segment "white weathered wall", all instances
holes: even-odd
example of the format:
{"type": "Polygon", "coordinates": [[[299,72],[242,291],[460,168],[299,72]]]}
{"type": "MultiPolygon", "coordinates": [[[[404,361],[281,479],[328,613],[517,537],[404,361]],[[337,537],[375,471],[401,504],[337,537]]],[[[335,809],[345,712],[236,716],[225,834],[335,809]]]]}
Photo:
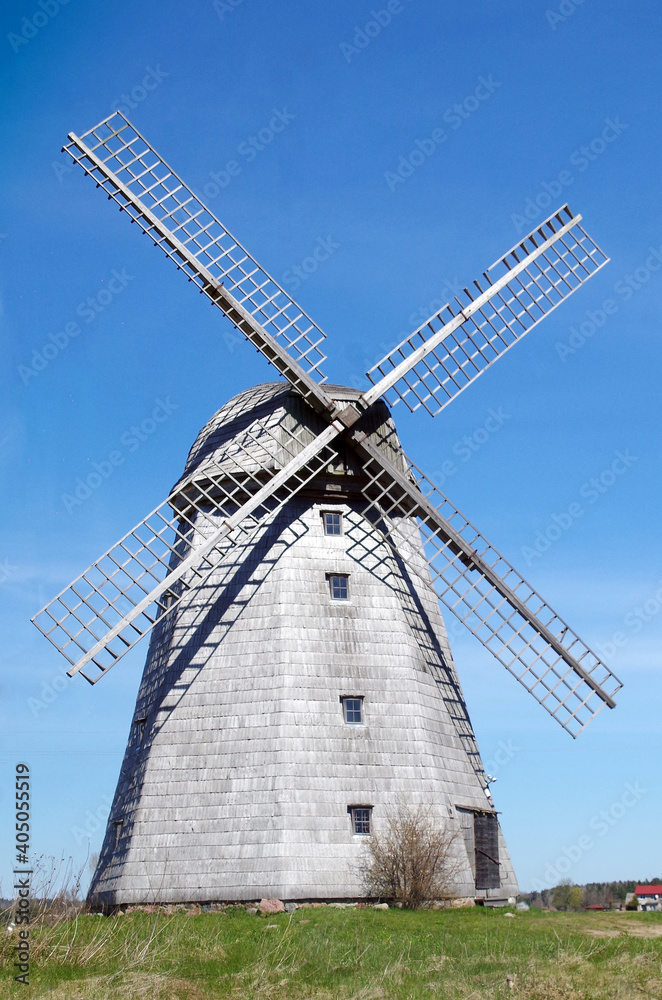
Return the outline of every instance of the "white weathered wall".
{"type": "MultiPolygon", "coordinates": [[[[343,487],[345,495],[323,492],[291,501],[247,549],[235,548],[207,584],[183,599],[169,623],[154,631],[134,718],[147,717],[142,745],[133,726],[92,894],[105,904],[162,901],[248,900],[270,895],[288,899],[357,897],[363,890],[355,868],[364,842],[351,834],[347,805],[371,804],[376,829],[399,798],[432,805],[442,821],[457,823],[455,805],[491,808],[484,791],[484,777],[453,666],[437,599],[416,572],[409,572],[362,513],[362,505],[352,492],[353,476],[327,477],[343,487]],[[347,693],[364,695],[365,727],[345,726],[339,698],[347,693]],[[350,574],[350,602],[331,602],[326,573],[350,574]],[[319,510],[337,507],[344,512],[345,534],[325,537],[319,510]],[[112,853],[114,819],[124,819],[119,849],[112,853]]],[[[505,897],[518,891],[504,844],[502,871],[505,897]]],[[[474,890],[468,857],[457,893],[472,897],[474,890]]]]}

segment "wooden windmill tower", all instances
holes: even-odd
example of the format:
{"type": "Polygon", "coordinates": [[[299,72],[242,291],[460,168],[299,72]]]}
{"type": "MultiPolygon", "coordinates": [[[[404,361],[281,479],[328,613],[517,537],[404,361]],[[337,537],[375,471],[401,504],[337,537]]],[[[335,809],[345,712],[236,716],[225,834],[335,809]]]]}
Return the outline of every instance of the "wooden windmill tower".
{"type": "Polygon", "coordinates": [[[378,827],[397,799],[432,806],[449,826],[462,830],[457,894],[502,901],[518,891],[446,637],[438,601],[442,601],[574,738],[605,704],[613,708],[620,682],[502,556],[404,454],[384,400],[435,414],[608,260],[565,205],[490,268],[452,305],[446,305],[368,373],[373,388],[363,392],[324,384],[321,331],[218,221],[119,112],[65,146],[65,150],[267,358],[285,379],[241,393],[219,410],[199,433],[182,476],[167,499],[34,617],[37,626],[90,683],[95,683],[149,631],[150,644],[128,744],[91,893],[94,903],[110,908],[125,903],[357,897],[362,890],[354,869],[364,836],[378,827]]]}

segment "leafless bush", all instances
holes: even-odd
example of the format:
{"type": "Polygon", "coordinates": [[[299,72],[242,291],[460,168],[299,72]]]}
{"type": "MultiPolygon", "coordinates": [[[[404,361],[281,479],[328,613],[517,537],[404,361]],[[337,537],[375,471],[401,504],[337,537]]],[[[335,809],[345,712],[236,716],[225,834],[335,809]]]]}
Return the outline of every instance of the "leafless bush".
{"type": "Polygon", "coordinates": [[[441,826],[434,815],[431,807],[412,807],[401,801],[386,818],[386,826],[384,832],[372,834],[367,842],[365,856],[359,866],[366,894],[402,904],[405,908],[415,908],[429,900],[448,900],[457,895],[454,885],[455,880],[462,869],[462,857],[456,846],[461,831],[441,826]]]}
{"type": "Polygon", "coordinates": [[[33,911],[31,917],[31,924],[51,923],[72,918],[84,910],[84,903],[80,897],[81,883],[86,863],[77,869],[72,858],[41,855],[33,859],[33,873],[31,883],[31,895],[33,903],[33,911]]]}

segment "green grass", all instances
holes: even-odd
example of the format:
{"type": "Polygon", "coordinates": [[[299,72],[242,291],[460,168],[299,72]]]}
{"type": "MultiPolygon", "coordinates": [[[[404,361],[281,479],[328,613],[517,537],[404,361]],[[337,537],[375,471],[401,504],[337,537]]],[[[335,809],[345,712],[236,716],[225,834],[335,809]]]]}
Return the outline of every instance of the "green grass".
{"type": "Polygon", "coordinates": [[[153,915],[138,912],[111,918],[88,916],[32,931],[31,990],[12,982],[11,934],[1,942],[2,976],[0,990],[1,997],[49,997],[53,1000],[116,1000],[126,997],[154,1000],[200,1000],[209,998],[337,1000],[384,1000],[388,998],[525,998],[531,1000],[591,1000],[595,998],[662,998],[662,914],[612,913],[583,914],[530,912],[507,918],[504,911],[478,908],[446,911],[342,910],[322,908],[260,918],[238,909],[220,913],[153,915]]]}

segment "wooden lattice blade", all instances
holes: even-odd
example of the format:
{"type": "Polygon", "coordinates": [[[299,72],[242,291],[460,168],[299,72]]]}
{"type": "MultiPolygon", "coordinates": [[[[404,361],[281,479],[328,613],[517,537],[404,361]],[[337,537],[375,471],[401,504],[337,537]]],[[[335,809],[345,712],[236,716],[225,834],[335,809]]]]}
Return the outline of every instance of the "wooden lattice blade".
{"type": "Polygon", "coordinates": [[[329,446],[343,426],[336,421],[306,445],[306,428],[291,432],[281,420],[275,427],[256,421],[224,450],[176,488],[165,501],[67,587],[31,620],[72,665],[69,676],[79,672],[92,684],[98,680],[178,604],[186,592],[203,583],[221,563],[228,548],[240,541],[249,541],[269,515],[274,514],[337,456],[329,446]]]}
{"type": "Polygon", "coordinates": [[[120,112],[116,112],[80,137],[71,132],[64,149],[165,253],[301,393],[317,411],[333,410],[333,404],[319,384],[325,379],[320,367],[325,358],[321,348],[326,335],[232,235],[120,112]]]}
{"type": "Polygon", "coordinates": [[[562,619],[413,463],[409,477],[397,472],[369,442],[362,441],[357,447],[365,456],[367,511],[388,537],[390,514],[415,518],[420,531],[432,582],[440,600],[498,659],[569,734],[575,737],[605,705],[614,707],[614,696],[623,685],[562,619]]]}
{"type": "Polygon", "coordinates": [[[383,395],[392,406],[401,399],[412,412],[422,406],[434,416],[547,315],[607,263],[608,258],[581,226],[581,215],[573,216],[566,204],[488,269],[452,306],[448,304],[435,314],[366,374],[374,386],[363,395],[366,405],[383,395]]]}

